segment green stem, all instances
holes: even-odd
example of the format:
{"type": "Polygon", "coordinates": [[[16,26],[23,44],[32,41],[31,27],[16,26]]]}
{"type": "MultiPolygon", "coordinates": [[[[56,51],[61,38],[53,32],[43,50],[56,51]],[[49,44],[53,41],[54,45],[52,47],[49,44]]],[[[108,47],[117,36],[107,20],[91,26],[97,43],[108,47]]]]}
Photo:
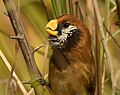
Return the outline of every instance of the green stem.
{"type": "Polygon", "coordinates": [[[60,16],[60,12],[58,6],[57,5],[57,1],[55,0],[51,0],[52,2],[52,4],[54,12],[55,17],[56,17],[60,16]]]}
{"type": "Polygon", "coordinates": [[[67,13],[66,0],[61,0],[61,12],[62,14],[67,13]]]}

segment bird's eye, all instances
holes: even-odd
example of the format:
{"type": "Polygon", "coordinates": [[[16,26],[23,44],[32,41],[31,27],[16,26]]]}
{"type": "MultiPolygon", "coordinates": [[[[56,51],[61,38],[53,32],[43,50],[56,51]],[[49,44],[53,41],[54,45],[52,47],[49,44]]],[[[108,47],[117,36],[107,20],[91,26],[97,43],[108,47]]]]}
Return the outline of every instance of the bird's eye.
{"type": "Polygon", "coordinates": [[[64,23],[63,26],[63,28],[68,28],[70,24],[68,23],[64,23]]]}

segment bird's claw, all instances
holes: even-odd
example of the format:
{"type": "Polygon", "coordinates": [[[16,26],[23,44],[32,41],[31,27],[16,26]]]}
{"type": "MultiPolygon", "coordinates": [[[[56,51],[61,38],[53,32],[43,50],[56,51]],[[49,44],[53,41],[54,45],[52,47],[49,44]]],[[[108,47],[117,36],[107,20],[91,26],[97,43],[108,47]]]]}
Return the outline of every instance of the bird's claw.
{"type": "Polygon", "coordinates": [[[46,86],[47,84],[46,80],[44,79],[39,79],[40,83],[42,86],[46,86]]]}

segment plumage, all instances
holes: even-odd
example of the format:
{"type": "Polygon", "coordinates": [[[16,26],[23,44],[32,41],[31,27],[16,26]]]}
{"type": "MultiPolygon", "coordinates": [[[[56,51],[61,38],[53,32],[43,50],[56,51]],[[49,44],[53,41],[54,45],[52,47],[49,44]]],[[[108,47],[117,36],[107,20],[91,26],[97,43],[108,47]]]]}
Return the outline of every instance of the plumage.
{"type": "Polygon", "coordinates": [[[53,52],[52,56],[50,60],[49,67],[49,77],[50,87],[54,94],[57,95],[94,95],[95,85],[95,68],[94,59],[92,54],[91,45],[91,37],[89,32],[86,26],[78,19],[70,15],[66,14],[52,21],[50,21],[46,27],[46,31],[49,33],[49,37],[48,38],[52,47],[53,52]]]}

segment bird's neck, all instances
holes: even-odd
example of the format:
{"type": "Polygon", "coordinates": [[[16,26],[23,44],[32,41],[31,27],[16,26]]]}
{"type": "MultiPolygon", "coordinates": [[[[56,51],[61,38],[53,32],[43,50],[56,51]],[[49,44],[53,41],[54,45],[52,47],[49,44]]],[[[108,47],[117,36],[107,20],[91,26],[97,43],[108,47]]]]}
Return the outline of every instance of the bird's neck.
{"type": "Polygon", "coordinates": [[[73,64],[75,64],[78,63],[76,64],[83,63],[87,65],[90,65],[90,68],[94,62],[94,61],[91,48],[89,45],[84,46],[84,48],[80,47],[82,46],[76,45],[76,47],[74,47],[66,51],[61,50],[57,48],[54,48],[53,51],[52,59],[55,66],[57,68],[60,70],[64,70],[65,69],[71,64],[72,65],[73,64]],[[90,64],[87,64],[88,63],[90,64]]]}

